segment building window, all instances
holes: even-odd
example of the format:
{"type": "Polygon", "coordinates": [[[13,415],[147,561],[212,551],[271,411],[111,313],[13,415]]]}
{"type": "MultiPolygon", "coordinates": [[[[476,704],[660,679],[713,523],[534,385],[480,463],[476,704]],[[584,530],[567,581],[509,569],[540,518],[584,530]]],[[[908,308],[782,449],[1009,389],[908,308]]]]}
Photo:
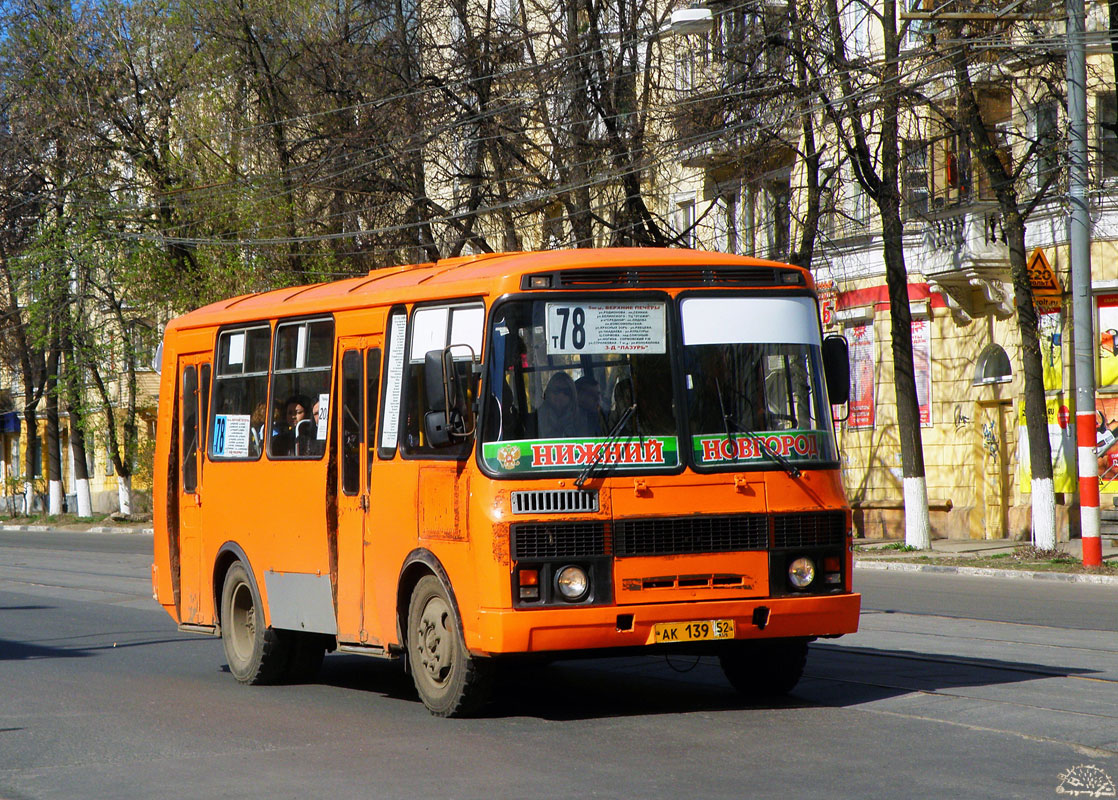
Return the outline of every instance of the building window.
{"type": "Polygon", "coordinates": [[[689,248],[694,248],[696,243],[695,230],[695,208],[693,199],[677,201],[676,214],[676,227],[679,237],[679,242],[682,247],[689,248]]]}
{"type": "Polygon", "coordinates": [[[736,193],[725,193],[715,198],[714,221],[717,248],[723,252],[733,254],[738,254],[740,247],[738,232],[738,197],[736,193]]]}
{"type": "Polygon", "coordinates": [[[903,163],[902,186],[905,213],[906,217],[917,217],[927,213],[929,206],[928,175],[928,143],[922,140],[904,140],[903,145],[903,163]]]}
{"type": "Polygon", "coordinates": [[[1118,178],[1118,94],[1111,92],[1098,94],[1097,119],[1097,131],[1099,147],[1099,175],[1102,180],[1113,180],[1118,178]]]}
{"type": "Polygon", "coordinates": [[[768,257],[780,260],[787,257],[790,249],[791,223],[791,196],[790,187],[787,182],[777,181],[765,186],[765,201],[767,208],[766,223],[768,257]]]}
{"type": "Polygon", "coordinates": [[[1057,128],[1058,110],[1055,102],[1047,101],[1034,106],[1030,111],[1029,120],[1029,132],[1031,140],[1035,142],[1034,163],[1031,188],[1035,191],[1041,191],[1058,168],[1057,152],[1060,139],[1057,128]]]}

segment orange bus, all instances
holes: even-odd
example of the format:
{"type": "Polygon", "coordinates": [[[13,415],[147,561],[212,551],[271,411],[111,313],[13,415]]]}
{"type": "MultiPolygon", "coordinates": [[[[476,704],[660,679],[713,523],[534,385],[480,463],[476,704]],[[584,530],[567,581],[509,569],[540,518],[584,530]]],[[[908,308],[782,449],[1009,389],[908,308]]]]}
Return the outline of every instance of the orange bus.
{"type": "Polygon", "coordinates": [[[155,476],[154,595],[182,630],[220,636],[235,679],[250,684],[308,680],[329,650],[402,660],[427,708],[442,716],[469,714],[485,701],[496,663],[518,656],[674,652],[716,655],[731,685],[748,694],[787,692],[802,676],[809,640],[856,631],[861,599],[851,588],[851,515],[841,485],[831,406],[846,401],[849,377],[845,340],[822,335],[811,274],[797,267],[743,257],[681,250],[611,249],[491,254],[376,270],[363,277],[236,297],[173,319],[163,344],[155,476]]]}

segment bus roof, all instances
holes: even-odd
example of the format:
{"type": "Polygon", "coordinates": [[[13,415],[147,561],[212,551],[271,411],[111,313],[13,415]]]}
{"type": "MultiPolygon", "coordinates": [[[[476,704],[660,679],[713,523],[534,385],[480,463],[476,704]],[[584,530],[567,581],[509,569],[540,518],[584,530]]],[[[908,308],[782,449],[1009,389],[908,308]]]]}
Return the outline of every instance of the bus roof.
{"type": "Polygon", "coordinates": [[[277,317],[299,316],[376,305],[406,303],[418,300],[487,296],[520,291],[522,275],[573,269],[636,267],[738,266],[796,269],[804,273],[806,285],[812,286],[811,275],[805,270],[777,262],[715,252],[661,248],[604,248],[482,254],[413,265],[388,267],[372,270],[367,275],[330,282],[291,287],[235,297],[210,304],[172,320],[167,329],[186,329],[277,317]],[[423,287],[420,297],[416,287],[423,287]]]}

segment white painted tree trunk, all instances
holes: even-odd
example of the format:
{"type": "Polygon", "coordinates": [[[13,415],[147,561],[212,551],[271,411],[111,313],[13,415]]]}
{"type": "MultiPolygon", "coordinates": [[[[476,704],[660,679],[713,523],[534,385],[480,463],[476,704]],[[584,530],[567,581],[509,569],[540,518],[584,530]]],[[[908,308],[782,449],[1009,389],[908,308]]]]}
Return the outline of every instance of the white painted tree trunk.
{"type": "Polygon", "coordinates": [[[90,483],[88,479],[78,479],[76,483],[77,507],[77,516],[84,518],[92,517],[92,509],[90,483]]]}
{"type": "Polygon", "coordinates": [[[120,509],[120,513],[124,515],[131,515],[132,511],[132,503],[131,480],[131,476],[118,476],[118,497],[120,509]]]}
{"type": "Polygon", "coordinates": [[[24,514],[30,516],[32,512],[32,505],[34,498],[34,488],[31,481],[24,481],[24,514]]]}
{"type": "Polygon", "coordinates": [[[903,481],[904,485],[904,498],[906,529],[906,545],[923,550],[930,549],[930,524],[926,481],[926,477],[905,477],[903,481]]]}
{"type": "Polygon", "coordinates": [[[1055,501],[1053,479],[1032,480],[1032,532],[1034,545],[1039,549],[1052,550],[1056,548],[1055,501]]]}
{"type": "Polygon", "coordinates": [[[55,516],[62,514],[63,496],[62,484],[60,480],[50,480],[48,486],[48,515],[55,516]]]}

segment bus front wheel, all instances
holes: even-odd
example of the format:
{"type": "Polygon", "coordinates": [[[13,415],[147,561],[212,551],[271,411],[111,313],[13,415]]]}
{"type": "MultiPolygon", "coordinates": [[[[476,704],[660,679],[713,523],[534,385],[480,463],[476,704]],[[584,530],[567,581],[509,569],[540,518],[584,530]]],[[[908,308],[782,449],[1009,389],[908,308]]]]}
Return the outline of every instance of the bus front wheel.
{"type": "Polygon", "coordinates": [[[223,645],[230,672],[239,682],[252,685],[268,684],[280,681],[290,660],[290,644],[277,630],[266,628],[260,598],[244,564],[239,561],[230,566],[223,584],[221,607],[221,628],[223,645]]]}
{"type": "Polygon", "coordinates": [[[764,640],[741,641],[728,644],[719,655],[720,666],[731,685],[741,694],[751,698],[761,698],[785,695],[792,691],[802,676],[806,664],[808,639],[797,638],[764,640]]]}
{"type": "Polygon", "coordinates": [[[432,574],[419,579],[411,596],[408,609],[407,638],[408,665],[419,697],[432,714],[442,717],[464,716],[478,710],[487,700],[490,687],[491,667],[487,660],[472,657],[468,651],[450,601],[440,581],[432,574]]]}

